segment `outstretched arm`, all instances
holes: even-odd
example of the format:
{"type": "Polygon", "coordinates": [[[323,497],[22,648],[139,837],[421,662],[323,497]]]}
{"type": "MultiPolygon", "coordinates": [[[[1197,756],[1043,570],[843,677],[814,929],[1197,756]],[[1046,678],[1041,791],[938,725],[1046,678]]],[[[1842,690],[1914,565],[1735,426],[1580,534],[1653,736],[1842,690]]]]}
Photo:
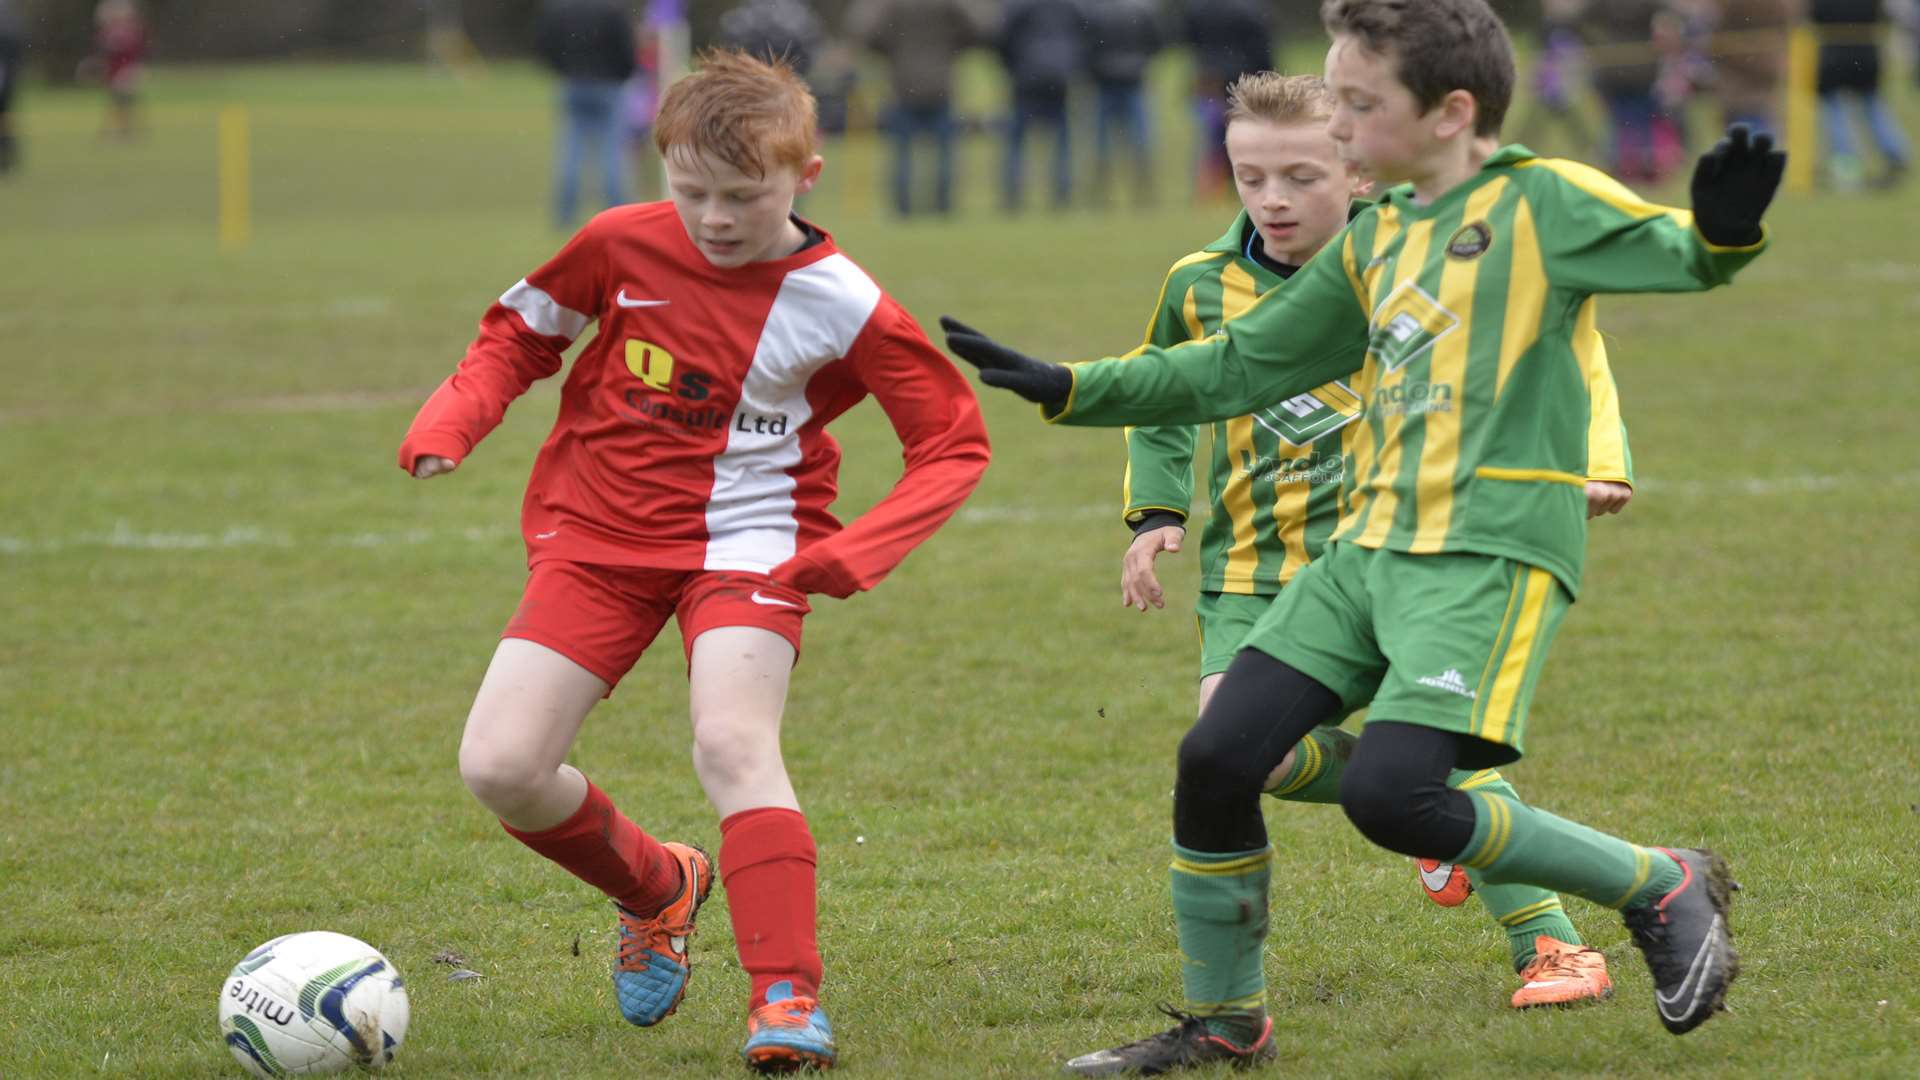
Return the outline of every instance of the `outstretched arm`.
{"type": "Polygon", "coordinates": [[[1295,274],[1286,288],[1273,290],[1211,337],[1170,347],[1145,346],[1123,356],[1069,366],[1036,360],[948,317],[942,318],[950,351],[979,368],[984,383],[1011,390],[1041,405],[1047,419],[1076,425],[1191,424],[1235,417],[1313,389],[1360,369],[1367,349],[1368,314],[1349,264],[1352,256],[1343,235],[1295,274]]]}

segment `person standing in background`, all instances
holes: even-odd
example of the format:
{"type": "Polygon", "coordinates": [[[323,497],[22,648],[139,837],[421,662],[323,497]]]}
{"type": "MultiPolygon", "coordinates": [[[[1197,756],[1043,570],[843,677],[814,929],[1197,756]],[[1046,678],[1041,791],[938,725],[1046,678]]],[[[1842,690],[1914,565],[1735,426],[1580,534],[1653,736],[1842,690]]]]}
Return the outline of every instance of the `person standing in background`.
{"type": "Polygon", "coordinates": [[[1864,171],[1851,122],[1855,113],[1863,114],[1884,166],[1871,182],[1876,188],[1896,185],[1908,170],[1910,157],[1906,137],[1881,96],[1881,36],[1887,28],[1887,13],[1881,0],[1812,0],[1810,16],[1821,33],[1817,85],[1827,149],[1827,173],[1836,190],[1854,190],[1863,183],[1864,171]]]}
{"type": "Polygon", "coordinates": [[[0,0],[0,176],[10,173],[17,164],[17,142],[12,126],[12,101],[19,74],[25,44],[23,24],[14,8],[12,0],[0,0]]]}
{"type": "Polygon", "coordinates": [[[894,96],[886,118],[894,139],[893,200],[898,215],[909,216],[925,204],[915,197],[914,159],[916,142],[931,137],[935,148],[934,211],[942,215],[952,212],[956,124],[952,105],[954,62],[960,51],[991,39],[994,21],[992,11],[976,0],[859,0],[848,13],[845,25],[847,37],[885,58],[889,66],[894,96]]]}
{"type": "Polygon", "coordinates": [[[1657,183],[1663,172],[1655,147],[1656,104],[1654,90],[1659,68],[1652,44],[1655,19],[1666,9],[1662,0],[1615,0],[1589,6],[1582,26],[1593,45],[1590,55],[1593,87],[1606,105],[1611,130],[1608,171],[1627,184],[1657,183]]]}
{"type": "Polygon", "coordinates": [[[1244,75],[1273,68],[1274,44],[1269,7],[1258,0],[1190,0],[1185,13],[1182,38],[1194,49],[1195,82],[1192,96],[1197,140],[1195,184],[1195,201],[1210,201],[1222,197],[1228,190],[1229,163],[1225,151],[1227,87],[1244,75]]]}
{"type": "Polygon", "coordinates": [[[1582,0],[1545,0],[1539,32],[1540,46],[1531,71],[1532,98],[1521,120],[1514,141],[1536,148],[1555,127],[1564,128],[1573,142],[1568,157],[1585,157],[1593,148],[1593,137],[1579,110],[1576,99],[1586,77],[1585,49],[1575,22],[1584,5],[1582,0]]]}
{"type": "Polygon", "coordinates": [[[570,229],[576,218],[582,163],[590,145],[598,155],[606,208],[626,202],[623,157],[625,126],[622,111],[623,86],[635,70],[636,47],[629,12],[616,0],[545,0],[536,18],[535,41],[537,54],[561,79],[562,134],[558,146],[554,215],[557,226],[570,229]]]}
{"type": "Polygon", "coordinates": [[[633,30],[635,44],[634,71],[622,88],[621,115],[624,123],[627,150],[633,167],[637,201],[654,201],[663,197],[661,163],[652,145],[652,133],[659,102],[661,70],[660,44],[658,33],[646,15],[634,19],[633,30]]]}
{"type": "Polygon", "coordinates": [[[1086,8],[1090,71],[1096,90],[1095,137],[1096,167],[1094,195],[1103,204],[1108,200],[1115,173],[1111,147],[1116,137],[1124,139],[1136,205],[1150,204],[1154,187],[1148,105],[1144,88],[1145,68],[1168,38],[1155,0],[1103,0],[1086,8]]]}
{"type": "Polygon", "coordinates": [[[137,95],[143,76],[148,43],[145,23],[133,0],[102,0],[95,10],[96,36],[96,62],[109,97],[109,106],[102,132],[103,137],[129,139],[137,133],[137,95]]]}
{"type": "Polygon", "coordinates": [[[1777,132],[1779,103],[1787,71],[1789,29],[1802,12],[1800,0],[1720,0],[1719,18],[1709,54],[1715,71],[1717,92],[1726,124],[1745,123],[1757,131],[1777,132]]]}
{"type": "Polygon", "coordinates": [[[999,36],[999,50],[1010,79],[1012,98],[1009,111],[1003,172],[1002,206],[1009,212],[1018,212],[1022,201],[1024,140],[1030,125],[1041,124],[1051,127],[1054,135],[1052,203],[1056,209],[1066,207],[1072,194],[1070,88],[1086,66],[1086,26],[1080,4],[1073,0],[1010,0],[999,36]]]}
{"type": "Polygon", "coordinates": [[[768,62],[783,61],[794,71],[810,81],[813,63],[826,35],[820,21],[805,0],[745,0],[722,14],[719,25],[719,38],[723,45],[741,50],[768,62]]]}

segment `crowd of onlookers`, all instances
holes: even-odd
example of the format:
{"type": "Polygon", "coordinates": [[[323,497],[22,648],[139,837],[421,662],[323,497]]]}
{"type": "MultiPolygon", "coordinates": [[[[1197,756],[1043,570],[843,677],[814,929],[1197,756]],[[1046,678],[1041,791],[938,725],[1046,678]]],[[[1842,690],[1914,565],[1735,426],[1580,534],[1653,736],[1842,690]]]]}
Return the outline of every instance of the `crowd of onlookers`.
{"type": "MultiPolygon", "coordinates": [[[[1009,90],[1006,113],[989,121],[1003,142],[999,203],[1018,210],[1025,188],[1026,145],[1037,132],[1049,141],[1047,194],[1057,206],[1080,194],[1102,203],[1124,182],[1141,201],[1153,197],[1156,154],[1191,155],[1194,192],[1202,198],[1225,192],[1223,87],[1241,73],[1273,66],[1277,45],[1269,0],[853,0],[839,28],[827,27],[804,0],[739,0],[720,21],[720,42],[771,55],[786,55],[813,81],[825,104],[829,131],[848,123],[859,51],[878,54],[892,79],[876,118],[895,143],[891,196],[899,214],[952,209],[956,133],[982,121],[954,114],[954,59],[968,48],[990,48],[1005,69],[1009,90]],[[1169,47],[1192,51],[1191,143],[1173,147],[1151,130],[1143,79],[1150,59],[1169,47]],[[1092,175],[1076,185],[1075,161],[1090,158],[1092,175]],[[1075,155],[1074,140],[1091,135],[1091,155],[1075,155]]],[[[1552,150],[1595,159],[1629,182],[1658,183],[1688,158],[1688,120],[1706,100],[1714,128],[1737,121],[1778,130],[1786,93],[1792,27],[1810,23],[1817,35],[1817,80],[1826,178],[1836,189],[1892,185],[1908,170],[1908,143],[1881,96],[1882,49],[1903,26],[1920,54],[1920,0],[1543,0],[1533,64],[1524,78],[1509,139],[1546,141],[1552,150]],[[1869,170],[1854,124],[1863,118],[1879,161],[1869,170]],[[1597,97],[1606,128],[1593,130],[1584,100],[1597,97]]]]}
{"type": "MultiPolygon", "coordinates": [[[[897,213],[948,212],[954,207],[958,141],[967,130],[989,129],[1001,140],[998,203],[1017,211],[1028,189],[1028,144],[1043,139],[1046,197],[1058,207],[1080,199],[1106,204],[1123,188],[1142,204],[1154,198],[1158,159],[1171,155],[1191,164],[1192,192],[1202,199],[1225,194],[1224,88],[1234,77],[1275,64],[1274,0],[851,0],[833,26],[806,0],[728,0],[714,42],[785,59],[814,85],[826,134],[869,123],[888,134],[895,148],[888,189],[897,213]],[[1153,129],[1145,79],[1150,62],[1167,48],[1191,51],[1190,130],[1177,139],[1153,129]],[[1005,70],[1008,106],[997,116],[962,115],[956,108],[955,63],[969,49],[987,49],[1005,70]],[[884,86],[865,85],[859,77],[868,56],[886,73],[884,86]]],[[[1883,50],[1907,33],[1920,75],[1920,0],[1542,0],[1530,69],[1524,72],[1506,138],[1598,162],[1630,184],[1665,181],[1688,157],[1690,118],[1779,128],[1786,94],[1792,27],[1809,23],[1816,32],[1823,178],[1836,190],[1894,185],[1911,162],[1908,139],[1882,96],[1883,50]]],[[[659,196],[658,170],[644,161],[662,70],[656,23],[645,16],[660,0],[543,0],[534,37],[537,52],[564,81],[555,217],[573,221],[588,160],[598,165],[605,201],[659,196]]],[[[97,13],[97,52],[81,72],[108,89],[107,134],[131,134],[147,31],[132,0],[100,0],[97,13]]],[[[7,113],[21,58],[21,22],[11,0],[0,0],[0,173],[15,157],[7,113]]]]}

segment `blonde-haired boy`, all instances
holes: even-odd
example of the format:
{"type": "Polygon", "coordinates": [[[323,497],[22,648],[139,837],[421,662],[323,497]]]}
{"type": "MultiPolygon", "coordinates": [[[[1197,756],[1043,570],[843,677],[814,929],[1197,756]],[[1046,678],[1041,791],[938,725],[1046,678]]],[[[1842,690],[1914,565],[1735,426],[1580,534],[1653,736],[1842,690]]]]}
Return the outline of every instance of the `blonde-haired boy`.
{"type": "Polygon", "coordinates": [[[618,910],[615,986],[623,1016],[638,1026],[657,1024],[676,1009],[691,973],[687,944],[715,864],[696,845],[656,841],[565,759],[589,710],[616,686],[670,618],[678,619],[688,666],[695,773],[721,819],[718,873],[728,892],[737,953],[752,982],[745,1062],[762,1072],[831,1067],[838,1053],[818,995],[823,972],[815,937],[815,845],[780,756],[779,726],[811,593],[843,597],[875,585],[958,508],[987,466],[989,448],[972,391],[906,312],[792,205],[819,177],[812,94],[788,67],[718,51],[665,93],[655,130],[672,198],[600,213],[553,258],[506,291],[487,313],[465,359],[422,408],[400,447],[399,465],[421,479],[453,471],[534,380],[555,374],[569,345],[594,321],[599,332],[572,364],[553,431],[536,458],[521,515],[531,574],[472,705],[458,755],[462,780],[514,837],[608,895],[618,910]],[[904,442],[905,471],[889,495],[844,528],[830,512],[840,451],[825,426],[872,393],[904,442]]]}
{"type": "MultiPolygon", "coordinates": [[[[1248,631],[1304,565],[1321,555],[1337,522],[1347,440],[1361,411],[1350,380],[1337,380],[1269,407],[1210,425],[1207,506],[1200,535],[1201,586],[1195,609],[1201,644],[1199,704],[1202,713],[1248,631]]],[[[1145,342],[1163,348],[1206,337],[1286,281],[1344,227],[1369,183],[1351,173],[1325,128],[1335,102],[1321,77],[1267,72],[1245,74],[1230,87],[1226,149],[1242,212],[1220,240],[1177,261],[1168,273],[1145,342]]],[[[1191,424],[1128,428],[1123,517],[1136,536],[1123,559],[1122,602],[1143,611],[1164,605],[1153,563],[1162,552],[1179,552],[1185,542],[1199,429],[1191,424]]],[[[1511,997],[1516,1009],[1598,999],[1612,993],[1603,953],[1585,946],[1554,893],[1527,885],[1482,886],[1476,893],[1505,935],[1522,985],[1511,997]]],[[[1630,464],[1610,371],[1600,349],[1590,374],[1596,415],[1591,425],[1587,487],[1590,515],[1616,511],[1631,497],[1630,464]]],[[[1358,738],[1334,723],[1316,729],[1273,770],[1266,793],[1288,801],[1337,803],[1341,774],[1358,738]]],[[[1425,895],[1441,906],[1457,906],[1474,893],[1475,871],[1436,860],[1420,860],[1419,875],[1425,895]]],[[[1449,784],[1518,797],[1497,770],[1455,770],[1449,784]]],[[[1230,1008],[1231,1003],[1188,1001],[1185,1008],[1196,1016],[1230,1008]]]]}

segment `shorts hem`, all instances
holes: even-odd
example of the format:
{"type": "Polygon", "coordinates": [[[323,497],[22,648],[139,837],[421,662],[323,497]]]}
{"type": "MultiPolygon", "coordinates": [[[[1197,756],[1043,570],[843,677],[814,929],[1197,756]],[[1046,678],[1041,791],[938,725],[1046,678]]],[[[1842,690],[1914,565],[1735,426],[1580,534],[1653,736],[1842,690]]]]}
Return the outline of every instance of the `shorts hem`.
{"type": "Polygon", "coordinates": [[[561,640],[534,632],[516,631],[502,632],[501,640],[514,639],[525,640],[552,650],[573,662],[608,684],[608,697],[624,676],[625,672],[615,675],[579,654],[575,649],[561,640]]]}

